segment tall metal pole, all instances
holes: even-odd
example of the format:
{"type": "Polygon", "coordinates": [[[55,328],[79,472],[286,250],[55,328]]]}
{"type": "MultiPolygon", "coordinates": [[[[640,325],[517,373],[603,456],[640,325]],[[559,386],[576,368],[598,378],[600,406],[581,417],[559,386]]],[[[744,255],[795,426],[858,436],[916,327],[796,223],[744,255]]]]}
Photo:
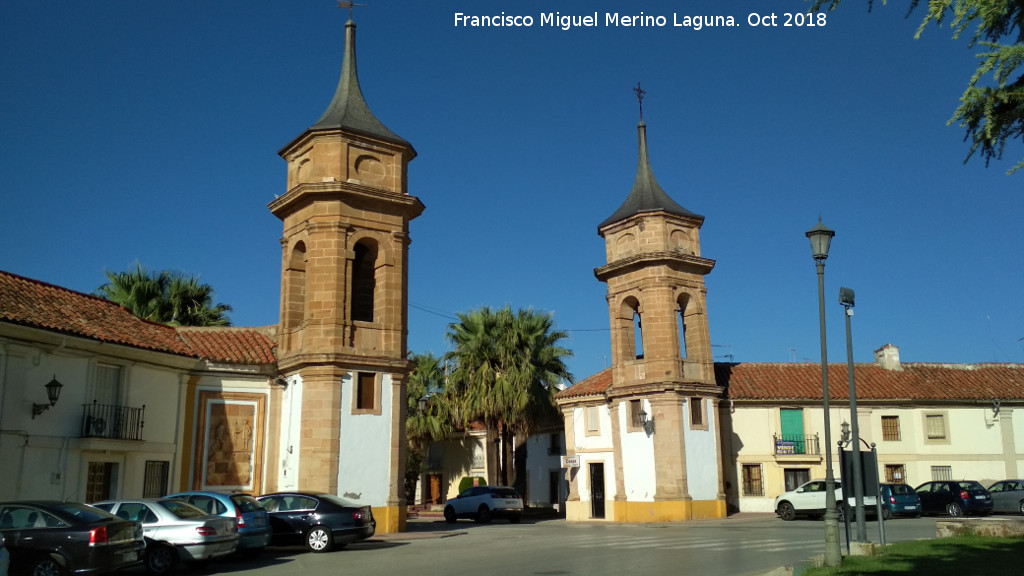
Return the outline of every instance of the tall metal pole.
{"type": "Polygon", "coordinates": [[[851,416],[851,430],[853,441],[853,476],[855,503],[856,530],[855,539],[859,542],[867,542],[864,503],[864,490],[857,408],[851,329],[852,301],[849,306],[844,302],[847,347],[848,381],[851,416]]]}
{"type": "Polygon", "coordinates": [[[823,398],[826,469],[826,508],[824,517],[825,531],[825,565],[832,567],[841,565],[842,559],[839,537],[838,518],[835,495],[835,481],[833,473],[831,447],[830,415],[825,317],[824,282],[824,258],[815,258],[818,279],[819,313],[823,398]]]}

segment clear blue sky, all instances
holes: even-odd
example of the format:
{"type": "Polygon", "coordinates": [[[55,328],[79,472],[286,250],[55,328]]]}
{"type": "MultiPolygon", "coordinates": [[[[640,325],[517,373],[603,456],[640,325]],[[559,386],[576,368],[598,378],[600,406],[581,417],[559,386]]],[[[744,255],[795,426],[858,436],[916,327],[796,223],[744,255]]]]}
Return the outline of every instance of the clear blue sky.
{"type": "MultiPolygon", "coordinates": [[[[703,255],[718,262],[707,280],[710,329],[716,359],[766,362],[819,361],[816,277],[805,232],[820,218],[837,232],[825,270],[830,361],[846,360],[840,285],[858,294],[853,329],[856,361],[871,362],[873,350],[889,342],[900,346],[903,361],[1024,363],[1024,312],[1021,305],[1024,175],[1004,175],[1024,154],[1019,141],[988,169],[977,159],[964,164],[963,129],[946,125],[975,66],[974,51],[944,28],[930,27],[918,42],[912,38],[922,14],[904,18],[905,7],[845,0],[823,27],[782,28],[784,13],[806,10],[803,0],[653,1],[371,1],[356,11],[359,76],[366,101],[384,125],[414,144],[419,156],[409,166],[409,188],[428,208],[411,226],[409,349],[445,353],[445,329],[455,313],[484,305],[526,307],[553,312],[557,327],[571,331],[572,370],[579,380],[609,365],[610,345],[605,287],[592,273],[606,258],[596,227],[623,202],[635,178],[637,105],[631,88],[641,81],[653,172],[662,186],[682,206],[706,217],[701,236],[703,255]],[[453,14],[499,14],[533,16],[534,27],[456,28],[453,14]],[[589,14],[597,11],[602,25],[568,30],[540,26],[540,13],[589,14]],[[734,15],[737,27],[695,29],[672,26],[672,15],[734,15]],[[666,15],[667,27],[605,27],[604,13],[666,15]],[[776,13],[779,27],[750,27],[747,15],[776,13]]],[[[278,322],[281,225],[266,205],[285,190],[285,164],[276,152],[318,119],[331,99],[340,73],[346,13],[331,0],[274,1],[2,0],[0,4],[0,269],[89,293],[104,282],[104,269],[123,270],[135,263],[199,274],[233,310],[232,320],[242,327],[278,322]]]]}

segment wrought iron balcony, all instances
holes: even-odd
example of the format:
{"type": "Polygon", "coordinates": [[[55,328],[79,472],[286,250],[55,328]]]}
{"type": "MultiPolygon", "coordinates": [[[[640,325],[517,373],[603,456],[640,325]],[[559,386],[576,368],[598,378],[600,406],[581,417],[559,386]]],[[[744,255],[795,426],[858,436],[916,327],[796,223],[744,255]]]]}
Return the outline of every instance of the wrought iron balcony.
{"type": "Polygon", "coordinates": [[[112,405],[99,404],[95,402],[83,405],[83,413],[81,438],[101,438],[125,440],[141,440],[144,423],[145,404],[140,408],[112,405]]]}
{"type": "Polygon", "coordinates": [[[774,435],[774,453],[776,456],[793,455],[820,455],[818,435],[774,435]]]}

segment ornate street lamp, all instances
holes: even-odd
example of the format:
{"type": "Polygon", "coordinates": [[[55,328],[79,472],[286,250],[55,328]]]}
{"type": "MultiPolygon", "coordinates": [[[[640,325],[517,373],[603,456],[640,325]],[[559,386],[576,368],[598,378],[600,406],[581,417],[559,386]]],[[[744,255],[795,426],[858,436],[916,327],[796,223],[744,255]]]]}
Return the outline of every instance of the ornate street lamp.
{"type": "Polygon", "coordinates": [[[812,253],[816,266],[818,281],[819,318],[823,398],[826,471],[826,508],[824,517],[825,531],[825,565],[830,567],[839,566],[842,560],[839,538],[838,517],[835,496],[835,481],[832,468],[830,418],[826,337],[824,291],[824,264],[827,259],[831,240],[836,233],[822,224],[819,217],[817,225],[805,233],[811,244],[812,253]]]}
{"type": "Polygon", "coordinates": [[[845,311],[845,322],[847,346],[848,381],[851,416],[851,421],[853,444],[853,461],[852,465],[855,501],[856,535],[856,541],[863,542],[867,541],[865,520],[863,474],[860,448],[858,419],[852,343],[851,320],[853,313],[855,296],[853,290],[848,288],[840,288],[839,300],[845,311]]]}

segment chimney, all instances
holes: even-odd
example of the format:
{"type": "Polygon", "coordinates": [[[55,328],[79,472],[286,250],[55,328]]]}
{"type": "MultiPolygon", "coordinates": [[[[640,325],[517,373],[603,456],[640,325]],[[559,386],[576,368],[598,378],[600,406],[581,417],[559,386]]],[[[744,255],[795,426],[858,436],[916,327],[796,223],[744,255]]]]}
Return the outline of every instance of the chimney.
{"type": "Polygon", "coordinates": [[[876,362],[882,369],[893,371],[903,371],[902,367],[900,363],[898,347],[891,344],[887,344],[874,351],[876,362]]]}

